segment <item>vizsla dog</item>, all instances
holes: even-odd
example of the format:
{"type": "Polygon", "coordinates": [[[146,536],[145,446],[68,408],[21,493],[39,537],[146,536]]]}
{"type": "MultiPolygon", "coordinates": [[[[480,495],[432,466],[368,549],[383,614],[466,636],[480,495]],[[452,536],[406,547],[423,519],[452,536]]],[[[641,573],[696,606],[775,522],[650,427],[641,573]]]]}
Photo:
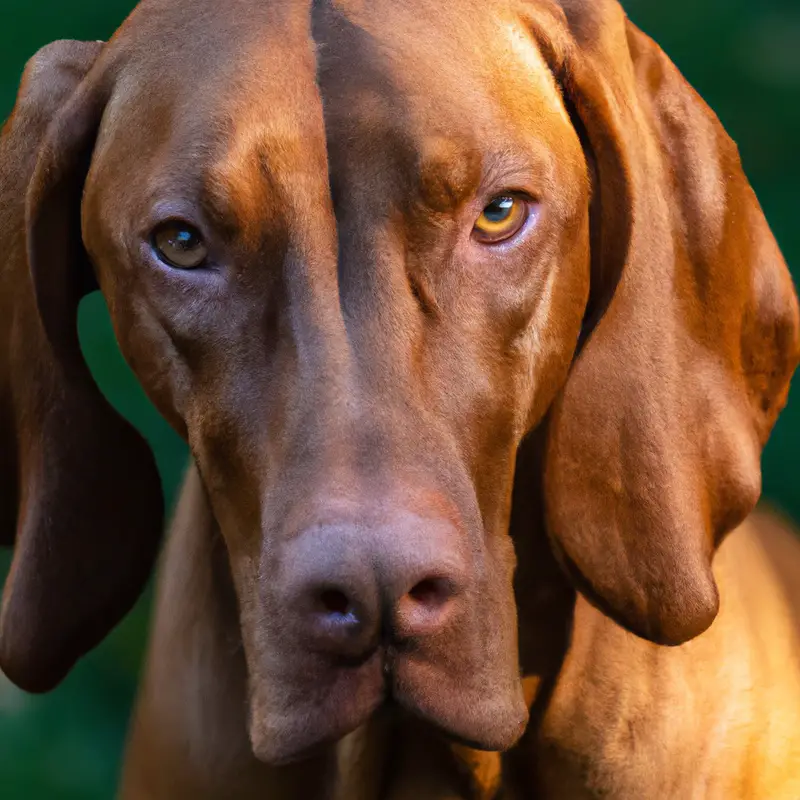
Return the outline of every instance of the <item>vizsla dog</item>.
{"type": "Polygon", "coordinates": [[[629,22],[614,0],[509,0],[488,6],[471,0],[144,0],[109,43],[56,42],[33,57],[0,144],[0,468],[2,536],[16,551],[3,600],[0,665],[25,690],[47,691],[120,620],[141,593],[159,549],[163,510],[158,476],[145,442],[105,402],[82,359],[75,327],[79,298],[98,285],[107,300],[120,348],[155,405],[188,442],[194,456],[161,564],[154,630],[121,784],[125,800],[566,798],[793,799],[800,797],[800,545],[776,518],[752,513],[760,492],[760,458],[800,356],[798,305],[789,273],[740,165],[736,146],[659,48],[629,22]]]}

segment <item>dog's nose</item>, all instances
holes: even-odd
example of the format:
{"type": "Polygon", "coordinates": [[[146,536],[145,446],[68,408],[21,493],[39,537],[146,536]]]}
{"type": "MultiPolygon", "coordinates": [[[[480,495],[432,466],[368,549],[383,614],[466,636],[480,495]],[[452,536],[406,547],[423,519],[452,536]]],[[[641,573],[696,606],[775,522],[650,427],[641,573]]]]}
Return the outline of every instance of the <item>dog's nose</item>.
{"type": "Polygon", "coordinates": [[[456,612],[465,586],[465,567],[460,553],[458,533],[447,523],[429,522],[420,526],[396,523],[392,525],[371,526],[338,524],[317,526],[297,536],[288,552],[285,567],[290,576],[286,599],[296,610],[297,632],[311,650],[347,660],[362,660],[382,642],[399,642],[442,632],[456,612]]]}

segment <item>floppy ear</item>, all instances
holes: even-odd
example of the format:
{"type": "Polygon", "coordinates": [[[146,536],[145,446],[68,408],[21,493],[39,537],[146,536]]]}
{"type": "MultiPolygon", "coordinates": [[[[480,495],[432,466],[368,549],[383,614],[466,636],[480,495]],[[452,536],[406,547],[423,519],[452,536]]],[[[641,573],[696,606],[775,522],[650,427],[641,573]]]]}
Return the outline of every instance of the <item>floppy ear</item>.
{"type": "Polygon", "coordinates": [[[711,568],[712,555],[724,535],[744,520],[760,496],[760,452],[787,397],[788,385],[799,355],[797,302],[790,275],[756,199],[742,171],[737,149],[712,113],[655,43],[630,24],[615,0],[564,0],[561,33],[539,33],[583,141],[596,183],[591,209],[592,289],[586,335],[549,420],[544,468],[546,524],[557,556],[580,590],[603,611],[637,635],[660,643],[677,645],[705,631],[718,613],[718,594],[711,568]]]}
{"type": "Polygon", "coordinates": [[[140,435],[112,409],[96,387],[81,354],[77,331],[78,302],[94,282],[81,242],[80,209],[82,186],[105,101],[107,76],[97,67],[102,44],[64,41],[45,47],[27,65],[15,109],[0,137],[0,542],[15,543],[14,560],[5,586],[0,624],[0,667],[18,686],[33,691],[48,691],[64,677],[76,660],[97,644],[135,603],[150,573],[161,535],[163,506],[159,478],[152,455],[140,435]]]}

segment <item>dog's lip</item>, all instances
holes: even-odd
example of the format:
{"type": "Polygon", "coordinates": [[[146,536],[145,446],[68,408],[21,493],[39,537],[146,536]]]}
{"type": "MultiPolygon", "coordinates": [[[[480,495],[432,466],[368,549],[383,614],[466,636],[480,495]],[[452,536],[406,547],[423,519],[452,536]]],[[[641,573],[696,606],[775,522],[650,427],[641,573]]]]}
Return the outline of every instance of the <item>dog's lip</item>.
{"type": "MultiPolygon", "coordinates": [[[[369,689],[370,678],[361,670],[366,664],[330,666],[337,673],[339,689],[343,694],[327,713],[321,709],[307,710],[303,734],[293,736],[294,744],[287,747],[286,737],[277,732],[260,747],[254,745],[254,751],[259,759],[272,765],[290,764],[320,755],[346,737],[374,720],[400,721],[405,717],[423,721],[447,740],[482,750],[506,749],[468,734],[474,730],[465,729],[460,733],[437,718],[437,713],[426,712],[424,696],[418,696],[418,692],[404,687],[398,675],[409,668],[408,658],[413,659],[413,647],[398,645],[384,645],[373,651],[371,658],[379,661],[381,678],[369,689]],[[346,710],[349,705],[348,696],[355,697],[366,688],[373,696],[357,713],[348,714],[346,710]],[[328,731],[319,737],[305,737],[313,731],[328,731]]],[[[520,735],[528,718],[520,721],[520,735]]],[[[379,665],[373,663],[373,669],[379,665]]]]}
{"type": "Polygon", "coordinates": [[[386,679],[383,667],[384,660],[382,651],[374,650],[369,658],[350,665],[318,656],[305,667],[298,663],[291,671],[281,674],[250,676],[252,684],[249,713],[249,729],[253,754],[266,764],[277,766],[306,759],[336,742],[363,725],[383,703],[386,693],[386,679]]]}
{"type": "Polygon", "coordinates": [[[277,758],[273,757],[263,758],[261,759],[273,766],[284,766],[324,756],[329,747],[336,745],[350,735],[374,720],[393,721],[406,716],[417,716],[395,698],[390,682],[386,681],[384,685],[384,692],[381,699],[377,700],[374,708],[350,729],[345,731],[333,738],[322,739],[292,753],[286,753],[277,758]]]}
{"type": "MultiPolygon", "coordinates": [[[[271,748],[265,751],[260,748],[254,748],[257,758],[273,766],[281,766],[293,764],[323,756],[331,746],[335,746],[348,736],[374,720],[395,721],[405,716],[420,718],[409,704],[400,700],[393,689],[394,681],[389,658],[384,650],[383,657],[383,673],[384,677],[380,694],[376,697],[373,706],[360,717],[352,720],[346,728],[337,730],[336,736],[322,738],[291,751],[274,752],[271,748]]],[[[341,664],[336,669],[353,670],[353,666],[341,664]]],[[[359,677],[353,674],[353,682],[358,681],[359,677]]]]}

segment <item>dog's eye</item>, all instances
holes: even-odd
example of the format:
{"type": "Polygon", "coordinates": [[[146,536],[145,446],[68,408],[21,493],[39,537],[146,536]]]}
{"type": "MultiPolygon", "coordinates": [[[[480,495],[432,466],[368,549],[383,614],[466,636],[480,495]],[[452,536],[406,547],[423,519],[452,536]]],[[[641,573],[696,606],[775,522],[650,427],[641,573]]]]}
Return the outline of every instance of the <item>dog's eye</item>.
{"type": "Polygon", "coordinates": [[[160,259],[169,265],[181,269],[193,269],[202,265],[207,258],[208,250],[199,231],[190,224],[178,221],[170,221],[157,228],[153,235],[153,245],[160,259]]]}
{"type": "Polygon", "coordinates": [[[484,209],[474,226],[473,232],[477,240],[483,243],[493,244],[507,240],[520,231],[527,219],[527,205],[523,199],[517,196],[509,194],[499,196],[493,199],[484,209]]]}

